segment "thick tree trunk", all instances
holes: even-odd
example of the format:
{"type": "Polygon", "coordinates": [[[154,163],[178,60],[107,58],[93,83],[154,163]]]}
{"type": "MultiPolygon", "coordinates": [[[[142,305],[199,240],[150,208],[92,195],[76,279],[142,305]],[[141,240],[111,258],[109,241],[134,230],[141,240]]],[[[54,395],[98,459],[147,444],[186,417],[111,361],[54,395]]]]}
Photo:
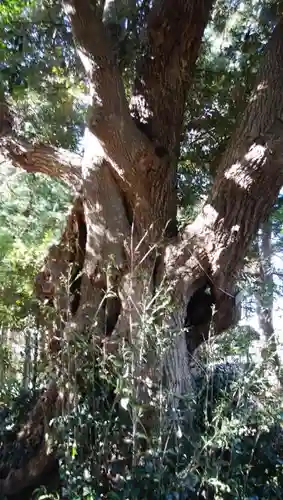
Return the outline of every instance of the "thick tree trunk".
{"type": "MultiPolygon", "coordinates": [[[[171,222],[169,234],[176,234],[176,152],[179,148],[188,86],[197,56],[203,32],[209,16],[212,2],[180,2],[172,8],[170,0],[155,4],[149,15],[145,40],[145,57],[139,62],[137,82],[144,81],[144,88],[135,88],[135,98],[131,104],[131,110],[138,124],[137,128],[131,117],[119,74],[110,50],[106,32],[86,1],[67,0],[65,5],[71,19],[74,34],[79,50],[84,52],[82,60],[90,80],[95,86],[92,107],[89,114],[89,129],[94,135],[85,156],[83,191],[88,205],[85,209],[87,232],[87,246],[84,275],[87,286],[82,288],[81,303],[76,315],[80,323],[82,318],[81,311],[87,308],[93,314],[101,300],[101,295],[98,290],[94,290],[89,280],[95,281],[95,275],[104,276],[100,266],[104,267],[110,252],[115,256],[110,275],[110,287],[104,282],[102,288],[110,290],[118,284],[122,310],[116,328],[117,335],[131,336],[133,342],[138,334],[138,326],[135,333],[130,325],[136,323],[139,315],[133,304],[140,304],[145,287],[153,290],[159,284],[151,278],[161,275],[156,268],[156,252],[163,253],[160,247],[164,233],[171,222]],[[99,199],[102,181],[109,191],[107,199],[112,201],[115,215],[119,209],[119,220],[112,226],[112,207],[106,205],[106,199],[99,199]],[[132,284],[140,282],[136,273],[143,274],[143,286],[139,285],[134,289],[132,284]],[[168,109],[166,119],[160,122],[164,109],[168,109]],[[177,92],[178,98],[177,103],[169,103],[177,92]],[[172,109],[177,112],[172,123],[172,109]],[[85,304],[88,299],[92,301],[92,307],[85,304]],[[99,72],[94,61],[99,61],[99,72]],[[150,116],[150,120],[145,120],[145,113],[150,116]],[[104,233],[104,242],[98,235],[104,233]],[[97,181],[98,189],[92,190],[97,181]],[[97,214],[98,203],[101,209],[97,214]]],[[[190,388],[186,351],[181,346],[177,356],[168,357],[167,362],[175,361],[175,367],[167,370],[168,375],[175,373],[174,378],[169,384],[174,393],[179,386],[190,388]]],[[[179,331],[184,325],[183,311],[168,322],[170,326],[174,323],[179,331]]]]}
{"type": "MultiPolygon", "coordinates": [[[[173,13],[171,0],[166,0],[152,10],[148,23],[148,37],[155,59],[153,65],[160,70],[162,78],[155,82],[152,68],[142,69],[149,82],[141,91],[143,104],[137,107],[136,120],[142,121],[142,109],[150,110],[150,134],[132,119],[121,79],[101,17],[88,0],[65,0],[64,5],[70,18],[79,53],[91,84],[92,102],[88,115],[88,139],[82,165],[78,164],[77,157],[69,163],[52,148],[43,148],[44,162],[39,162],[39,170],[59,175],[75,185],[80,194],[69,217],[60,245],[51,249],[44,268],[37,280],[38,296],[50,301],[58,315],[55,326],[63,315],[64,339],[67,345],[79,332],[100,343],[110,334],[118,340],[122,337],[134,345],[140,341],[142,303],[145,296],[151,295],[151,301],[163,286],[171,300],[172,307],[167,308],[161,319],[161,331],[172,334],[172,342],[163,359],[153,356],[134,373],[138,376],[146,370],[157,387],[163,371],[172,404],[178,404],[178,398],[191,390],[184,326],[186,317],[190,327],[188,342],[192,351],[207,335],[212,313],[210,303],[208,312],[203,293],[209,285],[215,309],[213,319],[214,329],[217,334],[232,324],[235,307],[234,284],[245,253],[260,224],[268,214],[283,182],[282,156],[283,152],[283,24],[279,22],[267,47],[254,92],[222,162],[210,197],[195,222],[178,235],[171,228],[167,231],[169,221],[175,223],[176,201],[173,196],[176,179],[176,157],[180,142],[188,79],[191,73],[211,6],[210,2],[178,2],[178,16],[173,13]],[[196,322],[188,303],[193,299],[200,310],[201,320],[196,322]],[[168,109],[175,109],[174,120],[161,121],[163,106],[168,118],[168,109]],[[167,33],[173,33],[174,53],[167,33]],[[71,266],[73,287],[69,287],[71,266]],[[157,40],[161,28],[162,41],[157,40]]],[[[56,385],[52,384],[31,415],[27,429],[37,428],[46,431],[42,422],[46,406],[47,416],[51,417],[60,401],[56,385]]],[[[35,169],[38,150],[15,150],[14,141],[3,143],[10,159],[28,170],[35,169]]],[[[7,478],[2,484],[4,492],[12,488],[11,479],[7,478]]],[[[46,458],[46,450],[40,456],[40,469],[46,458]]],[[[73,359],[73,367],[80,367],[80,359],[73,359]]],[[[145,384],[139,388],[139,394],[146,392],[145,384]]],[[[153,60],[149,50],[148,63],[153,60]]]]}
{"type": "Polygon", "coordinates": [[[53,467],[55,458],[51,447],[44,437],[48,431],[48,423],[57,411],[59,415],[62,410],[62,401],[58,396],[56,385],[53,381],[42,397],[41,396],[34,410],[31,412],[30,419],[18,435],[16,444],[19,448],[24,445],[28,448],[33,448],[38,451],[35,454],[24,467],[12,469],[6,478],[0,480],[0,494],[9,496],[13,495],[26,488],[31,484],[36,483],[37,478],[46,470],[53,467]]]}
{"type": "Polygon", "coordinates": [[[202,211],[193,224],[186,229],[178,246],[174,245],[168,248],[167,263],[168,274],[175,282],[183,297],[188,297],[192,282],[205,276],[212,289],[215,300],[214,328],[217,333],[230,326],[236,298],[233,293],[233,285],[247,249],[261,222],[265,220],[278,194],[283,181],[282,165],[283,128],[281,118],[283,114],[282,84],[283,68],[283,25],[281,21],[275,29],[266,49],[262,64],[251,99],[219,167],[217,176],[210,196],[202,211]],[[185,274],[190,274],[191,278],[187,284],[183,278],[185,274]],[[178,277],[175,268],[181,270],[178,277]]]}

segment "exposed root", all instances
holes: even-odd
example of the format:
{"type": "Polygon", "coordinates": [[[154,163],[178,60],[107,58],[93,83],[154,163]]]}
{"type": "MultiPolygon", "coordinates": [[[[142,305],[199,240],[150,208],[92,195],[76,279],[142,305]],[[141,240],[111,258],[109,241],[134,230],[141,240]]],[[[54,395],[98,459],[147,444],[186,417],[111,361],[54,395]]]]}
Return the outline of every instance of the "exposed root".
{"type": "Polygon", "coordinates": [[[45,445],[42,445],[39,452],[34,457],[30,459],[26,466],[19,469],[12,469],[4,480],[0,480],[0,493],[7,496],[14,495],[21,492],[27,488],[36,484],[39,477],[46,473],[55,466],[56,459],[54,454],[48,454],[45,445]]]}
{"type": "Polygon", "coordinates": [[[29,449],[33,451],[33,456],[29,459],[25,465],[19,468],[15,467],[10,470],[6,478],[0,480],[0,492],[5,495],[13,495],[32,485],[43,472],[54,465],[55,461],[54,451],[48,442],[46,437],[49,432],[49,423],[52,417],[59,413],[62,409],[63,402],[58,393],[56,385],[53,381],[38,400],[34,408],[30,413],[28,419],[17,436],[17,442],[19,447],[23,446],[25,449],[29,449]]]}

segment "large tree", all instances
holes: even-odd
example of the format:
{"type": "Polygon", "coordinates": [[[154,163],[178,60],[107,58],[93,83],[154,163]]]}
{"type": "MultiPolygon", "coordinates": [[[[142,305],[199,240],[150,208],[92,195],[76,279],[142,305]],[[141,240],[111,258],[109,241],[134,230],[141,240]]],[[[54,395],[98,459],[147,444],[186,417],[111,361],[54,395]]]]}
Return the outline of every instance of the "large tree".
{"type": "MultiPolygon", "coordinates": [[[[60,327],[51,333],[56,340],[64,322],[64,342],[71,342],[77,333],[87,335],[98,343],[114,341],[117,349],[123,340],[134,343],[139,339],[140,308],[146,293],[154,297],[162,286],[170,296],[171,305],[158,321],[164,328],[159,330],[177,332],[164,358],[162,376],[175,400],[190,390],[189,355],[207,337],[210,327],[216,335],[234,323],[237,298],[235,292],[236,278],[250,243],[275,202],[283,182],[282,154],[283,150],[283,21],[279,20],[265,49],[253,91],[226,150],[213,170],[216,174],[211,193],[195,221],[179,231],[177,223],[177,167],[185,131],[184,124],[189,94],[205,28],[213,8],[213,0],[164,0],[148,2],[142,29],[135,29],[134,77],[125,81],[123,61],[120,50],[137,7],[136,2],[83,0],[63,0],[62,6],[72,31],[77,53],[84,68],[91,99],[86,118],[85,148],[83,157],[47,144],[26,144],[16,135],[15,114],[3,97],[0,113],[1,148],[6,159],[29,172],[41,172],[65,181],[74,192],[75,200],[59,245],[51,248],[44,267],[35,280],[37,295],[53,304],[60,327]],[[73,268],[72,301],[66,285],[70,264],[73,268]],[[206,287],[210,288],[214,311],[207,303],[206,287]],[[185,323],[190,326],[187,338],[184,329],[185,323]],[[197,323],[193,315],[197,308],[199,312],[197,323]]],[[[45,443],[38,454],[24,469],[12,470],[2,484],[3,493],[11,494],[29,483],[33,476],[38,475],[50,460],[45,443]]],[[[31,414],[29,424],[22,430],[27,439],[34,432],[39,432],[61,403],[54,380],[31,414]]],[[[160,377],[157,357],[152,355],[145,367],[157,388],[160,377]]],[[[139,381],[140,398],[146,397],[144,388],[139,381]]]]}

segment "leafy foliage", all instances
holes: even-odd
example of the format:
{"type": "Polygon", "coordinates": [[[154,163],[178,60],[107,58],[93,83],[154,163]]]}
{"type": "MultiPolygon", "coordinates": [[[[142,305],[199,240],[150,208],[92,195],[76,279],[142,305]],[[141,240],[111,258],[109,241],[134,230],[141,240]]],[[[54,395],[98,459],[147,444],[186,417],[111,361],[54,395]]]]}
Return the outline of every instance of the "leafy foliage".
{"type": "Polygon", "coordinates": [[[19,327],[21,323],[34,308],[33,294],[34,286],[34,276],[45,255],[47,246],[53,241],[60,236],[64,222],[66,212],[70,199],[68,191],[64,185],[53,181],[40,174],[29,174],[2,167],[0,175],[0,195],[1,199],[0,218],[0,312],[0,322],[11,327],[19,327]]]}
{"type": "Polygon", "coordinates": [[[80,96],[85,88],[81,71],[78,67],[69,27],[66,24],[61,7],[57,2],[16,2],[1,3],[0,10],[0,36],[1,40],[0,53],[0,67],[1,73],[0,88],[4,93],[8,93],[17,108],[18,131],[25,139],[35,139],[72,149],[76,148],[83,131],[84,111],[81,102],[80,96]]]}

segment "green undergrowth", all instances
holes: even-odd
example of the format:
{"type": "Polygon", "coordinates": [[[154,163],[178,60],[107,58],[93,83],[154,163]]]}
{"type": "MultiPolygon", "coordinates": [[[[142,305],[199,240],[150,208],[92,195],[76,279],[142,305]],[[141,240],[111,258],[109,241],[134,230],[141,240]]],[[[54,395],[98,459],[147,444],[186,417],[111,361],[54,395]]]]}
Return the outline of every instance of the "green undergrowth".
{"type": "MultiPolygon", "coordinates": [[[[56,442],[62,488],[61,497],[72,500],[87,499],[156,500],[191,499],[252,500],[283,499],[283,399],[281,389],[265,366],[248,362],[221,362],[212,356],[208,359],[208,350],[205,355],[206,364],[202,366],[202,359],[198,361],[199,371],[194,377],[195,392],[182,403],[182,411],[171,413],[168,406],[166,393],[152,395],[153,420],[150,435],[142,426],[148,407],[138,403],[127,367],[132,354],[128,347],[118,358],[88,351],[82,341],[76,344],[76,352],[83,356],[83,373],[77,379],[76,406],[51,422],[51,433],[56,442]]],[[[10,467],[21,467],[37,450],[21,444],[16,439],[17,433],[37,398],[39,392],[23,391],[17,384],[9,396],[2,391],[3,404],[0,413],[0,473],[3,478],[10,467]]],[[[37,489],[33,498],[52,498],[42,489],[37,489]]]]}

